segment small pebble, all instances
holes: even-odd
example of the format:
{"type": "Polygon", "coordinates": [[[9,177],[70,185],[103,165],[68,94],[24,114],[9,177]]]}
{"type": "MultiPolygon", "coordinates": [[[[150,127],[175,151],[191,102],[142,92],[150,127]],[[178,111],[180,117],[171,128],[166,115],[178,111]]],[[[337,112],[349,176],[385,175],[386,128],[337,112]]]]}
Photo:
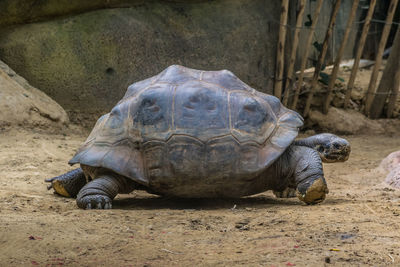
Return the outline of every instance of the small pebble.
{"type": "Polygon", "coordinates": [[[325,263],[329,263],[328,264],[331,262],[330,257],[325,257],[325,263]]]}

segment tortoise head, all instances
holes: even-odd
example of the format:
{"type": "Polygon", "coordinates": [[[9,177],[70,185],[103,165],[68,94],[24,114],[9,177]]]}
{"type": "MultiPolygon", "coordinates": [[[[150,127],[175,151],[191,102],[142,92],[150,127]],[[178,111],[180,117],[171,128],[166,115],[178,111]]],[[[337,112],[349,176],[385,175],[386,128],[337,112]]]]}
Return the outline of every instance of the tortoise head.
{"type": "Polygon", "coordinates": [[[350,145],[348,141],[333,134],[326,133],[315,136],[318,140],[316,143],[314,148],[317,150],[323,162],[329,163],[336,162],[343,162],[348,160],[351,150],[350,145]]]}

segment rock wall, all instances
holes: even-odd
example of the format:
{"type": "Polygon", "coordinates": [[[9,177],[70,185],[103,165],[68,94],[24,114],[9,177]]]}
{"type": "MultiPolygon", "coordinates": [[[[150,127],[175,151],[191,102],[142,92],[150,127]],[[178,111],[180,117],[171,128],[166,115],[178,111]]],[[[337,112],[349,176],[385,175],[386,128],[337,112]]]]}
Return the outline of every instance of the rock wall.
{"type": "Polygon", "coordinates": [[[0,58],[31,83],[45,92],[63,106],[70,114],[71,120],[75,120],[74,113],[97,116],[101,113],[108,112],[123,95],[129,84],[156,74],[171,64],[179,64],[198,69],[229,69],[246,82],[262,91],[271,92],[278,28],[269,26],[267,18],[279,19],[279,1],[256,0],[252,1],[228,0],[181,3],[164,1],[151,1],[118,8],[97,10],[71,16],[33,23],[9,26],[0,30],[0,58]]]}

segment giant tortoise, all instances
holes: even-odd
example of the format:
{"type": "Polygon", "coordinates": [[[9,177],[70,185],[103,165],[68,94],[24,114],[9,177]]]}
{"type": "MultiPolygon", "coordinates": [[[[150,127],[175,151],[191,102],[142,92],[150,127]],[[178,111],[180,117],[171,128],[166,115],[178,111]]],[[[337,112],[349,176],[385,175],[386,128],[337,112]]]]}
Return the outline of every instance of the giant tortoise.
{"type": "Polygon", "coordinates": [[[323,201],[328,190],[322,167],[322,161],[331,162],[348,160],[351,147],[347,141],[331,134],[322,134],[294,141],[304,121],[299,114],[284,107],[276,97],[256,91],[227,70],[217,71],[204,71],[173,65],[154,77],[132,84],[123,98],[109,113],[100,117],[88,138],[68,164],[81,164],[79,168],[62,175],[46,180],[56,193],[69,197],[76,197],[78,207],[86,209],[107,209],[112,207],[112,201],[118,193],[128,193],[136,189],[159,195],[182,198],[201,198],[238,197],[251,195],[272,189],[278,197],[289,197],[294,191],[300,200],[310,205],[323,201]]]}

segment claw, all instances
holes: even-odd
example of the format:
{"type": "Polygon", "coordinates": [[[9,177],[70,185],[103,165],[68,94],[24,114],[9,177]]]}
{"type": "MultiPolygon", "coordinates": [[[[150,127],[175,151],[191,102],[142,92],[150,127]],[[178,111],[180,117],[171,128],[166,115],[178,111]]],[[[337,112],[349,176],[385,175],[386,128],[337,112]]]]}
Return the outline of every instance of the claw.
{"type": "Polygon", "coordinates": [[[77,200],[77,204],[80,208],[87,209],[112,209],[111,200],[108,196],[100,195],[90,195],[82,197],[81,198],[78,194],[77,200]]]}
{"type": "Polygon", "coordinates": [[[48,178],[43,181],[47,182],[51,182],[57,177],[52,177],[54,178],[48,178]]]}
{"type": "Polygon", "coordinates": [[[48,178],[43,181],[50,183],[52,183],[48,185],[47,188],[49,191],[52,187],[53,189],[53,181],[54,181],[56,177],[52,177],[54,178],[48,178]]]}

